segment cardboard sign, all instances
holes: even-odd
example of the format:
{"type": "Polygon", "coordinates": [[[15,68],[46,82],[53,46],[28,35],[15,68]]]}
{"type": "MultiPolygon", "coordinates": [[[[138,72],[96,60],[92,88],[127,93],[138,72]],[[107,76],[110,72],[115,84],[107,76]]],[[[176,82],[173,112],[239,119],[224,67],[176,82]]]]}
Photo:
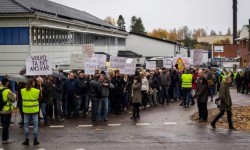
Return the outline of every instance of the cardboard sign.
{"type": "Polygon", "coordinates": [[[48,75],[52,74],[52,63],[48,56],[46,55],[34,55],[32,56],[28,56],[26,60],[26,75],[48,75]]]}
{"type": "Polygon", "coordinates": [[[124,69],[121,69],[120,72],[122,74],[131,75],[135,75],[136,68],[136,64],[132,63],[127,63],[124,69]]]}
{"type": "Polygon", "coordinates": [[[106,66],[107,56],[102,54],[93,54],[95,55],[93,56],[98,58],[98,64],[100,68],[102,68],[106,66]]]}
{"type": "Polygon", "coordinates": [[[71,54],[70,59],[70,65],[71,69],[84,69],[85,65],[85,56],[82,54],[71,54]]]}
{"type": "Polygon", "coordinates": [[[146,69],[152,70],[156,69],[156,61],[147,61],[146,64],[146,69]]]}
{"type": "Polygon", "coordinates": [[[111,68],[115,68],[124,69],[126,65],[126,60],[128,59],[124,57],[120,57],[112,56],[110,58],[110,66],[111,68]]]}
{"type": "Polygon", "coordinates": [[[172,68],[173,61],[171,57],[164,57],[163,60],[163,67],[168,68],[168,69],[172,68]]]}
{"type": "Polygon", "coordinates": [[[193,60],[193,64],[196,66],[202,65],[203,63],[203,50],[200,50],[196,49],[195,51],[194,49],[193,60]]]}
{"type": "Polygon", "coordinates": [[[214,52],[219,52],[217,53],[224,52],[224,46],[214,46],[214,52]]]}
{"type": "Polygon", "coordinates": [[[84,53],[85,57],[92,57],[92,55],[94,52],[94,44],[83,44],[82,47],[83,55],[84,53]]]}
{"type": "Polygon", "coordinates": [[[90,75],[94,75],[95,73],[95,71],[98,67],[98,58],[96,57],[86,57],[85,62],[85,74],[90,75]]]}

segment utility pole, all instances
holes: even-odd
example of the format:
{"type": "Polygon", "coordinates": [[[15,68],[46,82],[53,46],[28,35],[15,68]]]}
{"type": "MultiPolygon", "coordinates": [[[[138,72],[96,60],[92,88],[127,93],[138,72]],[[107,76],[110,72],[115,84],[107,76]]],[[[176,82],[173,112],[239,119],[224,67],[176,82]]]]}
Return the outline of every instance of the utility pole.
{"type": "Polygon", "coordinates": [[[238,2],[237,1],[239,0],[233,0],[233,44],[237,44],[237,40],[236,42],[237,36],[237,6],[238,2]]]}

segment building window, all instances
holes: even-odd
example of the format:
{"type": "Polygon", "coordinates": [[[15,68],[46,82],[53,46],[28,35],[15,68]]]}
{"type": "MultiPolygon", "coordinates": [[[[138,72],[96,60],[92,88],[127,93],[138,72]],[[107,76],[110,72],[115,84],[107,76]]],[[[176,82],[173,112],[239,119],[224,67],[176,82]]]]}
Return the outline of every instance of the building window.
{"type": "Polygon", "coordinates": [[[29,45],[29,28],[27,27],[0,27],[0,45],[29,45]]]}

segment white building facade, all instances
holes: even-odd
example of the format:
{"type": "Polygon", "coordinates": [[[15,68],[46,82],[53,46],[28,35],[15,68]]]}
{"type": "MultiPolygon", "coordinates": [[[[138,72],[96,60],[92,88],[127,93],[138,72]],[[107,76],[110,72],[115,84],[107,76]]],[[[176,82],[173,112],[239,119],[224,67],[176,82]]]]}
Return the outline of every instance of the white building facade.
{"type": "Polygon", "coordinates": [[[127,38],[126,43],[126,49],[137,53],[147,58],[158,57],[172,56],[176,56],[176,54],[180,53],[180,46],[175,42],[164,40],[148,36],[135,33],[130,33],[127,38]]]}
{"type": "Polygon", "coordinates": [[[62,65],[69,65],[70,61],[70,54],[82,54],[82,44],[95,44],[95,52],[104,52],[112,55],[116,55],[118,50],[126,50],[126,42],[127,32],[125,31],[118,30],[117,27],[109,24],[100,19],[85,12],[71,8],[46,0],[1,0],[0,3],[0,75],[9,74],[17,74],[25,65],[25,60],[28,55],[34,55],[47,54],[52,60],[53,66],[55,67],[62,65]]]}

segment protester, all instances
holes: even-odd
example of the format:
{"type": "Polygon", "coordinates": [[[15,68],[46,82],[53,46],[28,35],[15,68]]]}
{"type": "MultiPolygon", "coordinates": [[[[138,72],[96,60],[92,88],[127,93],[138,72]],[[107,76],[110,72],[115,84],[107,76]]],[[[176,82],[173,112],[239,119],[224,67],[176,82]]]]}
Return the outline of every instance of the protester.
{"type": "Polygon", "coordinates": [[[151,71],[149,80],[150,94],[150,98],[151,100],[150,101],[155,105],[153,106],[157,106],[158,94],[160,91],[159,92],[160,88],[160,85],[159,80],[157,76],[158,75],[153,72],[152,73],[151,71]]]}
{"type": "Polygon", "coordinates": [[[161,75],[160,73],[160,77],[161,93],[161,97],[162,99],[161,104],[163,105],[165,102],[166,101],[168,106],[169,102],[169,88],[171,83],[171,79],[169,71],[165,68],[163,68],[162,71],[161,75]]]}
{"type": "Polygon", "coordinates": [[[141,74],[141,80],[142,84],[141,88],[142,100],[142,106],[143,108],[147,108],[148,106],[147,107],[148,102],[148,98],[149,86],[148,80],[146,76],[146,74],[147,73],[143,72],[141,74]]]}
{"type": "Polygon", "coordinates": [[[214,84],[213,79],[213,74],[210,66],[209,65],[206,69],[205,79],[206,78],[207,79],[209,88],[209,93],[211,97],[211,101],[213,101],[213,88],[214,84]]]}
{"type": "Polygon", "coordinates": [[[99,120],[103,121],[102,120],[106,122],[107,120],[108,122],[108,110],[109,96],[109,92],[110,82],[106,77],[106,80],[104,75],[100,75],[99,81],[102,87],[101,96],[98,110],[98,114],[97,118],[98,122],[99,120]]]}
{"type": "Polygon", "coordinates": [[[231,113],[232,107],[232,101],[230,93],[230,85],[232,81],[231,77],[227,76],[229,77],[225,77],[225,81],[222,82],[219,93],[219,98],[218,98],[221,102],[220,108],[220,112],[214,119],[211,123],[211,126],[214,128],[216,128],[216,123],[224,114],[226,110],[227,113],[227,118],[229,126],[229,129],[235,129],[233,125],[232,118],[232,111],[231,113]]]}
{"type": "Polygon", "coordinates": [[[77,101],[76,97],[77,99],[77,94],[79,90],[79,88],[77,80],[75,80],[75,77],[73,72],[72,71],[69,75],[69,77],[67,81],[65,81],[63,89],[66,94],[65,109],[65,113],[67,118],[71,118],[71,112],[73,111],[74,115],[73,113],[75,120],[79,115],[77,109],[77,102],[75,101],[77,101]]]}
{"type": "Polygon", "coordinates": [[[188,68],[183,75],[182,73],[181,81],[182,79],[182,85],[183,97],[183,101],[180,105],[185,107],[186,108],[190,107],[189,106],[190,101],[191,97],[192,82],[193,76],[194,75],[190,74],[190,70],[188,68]]]}
{"type": "Polygon", "coordinates": [[[89,89],[90,85],[89,84],[90,80],[88,76],[84,74],[84,71],[81,71],[79,74],[78,85],[79,83],[79,97],[80,95],[78,102],[79,102],[78,105],[78,112],[81,111],[82,111],[83,117],[86,117],[87,113],[89,109],[89,89]]]}
{"type": "Polygon", "coordinates": [[[2,99],[1,104],[1,108],[0,112],[1,116],[1,123],[3,128],[2,129],[2,144],[7,144],[12,143],[12,140],[9,139],[9,126],[10,126],[12,110],[14,109],[14,105],[13,107],[12,102],[13,104],[16,100],[16,95],[8,88],[9,86],[9,81],[5,76],[1,81],[2,85],[0,87],[0,95],[2,99]]]}
{"type": "Polygon", "coordinates": [[[98,81],[100,77],[99,74],[97,74],[93,76],[91,81],[90,82],[90,91],[91,105],[92,103],[91,108],[91,117],[92,123],[95,125],[96,124],[98,120],[97,120],[99,105],[100,99],[102,96],[102,87],[100,83],[98,81]]]}
{"type": "Polygon", "coordinates": [[[203,71],[201,70],[198,71],[197,87],[196,94],[195,92],[194,98],[197,98],[198,109],[199,117],[200,118],[198,118],[200,122],[207,122],[208,114],[207,106],[208,96],[208,84],[206,79],[203,75],[203,71]]]}
{"type": "Polygon", "coordinates": [[[132,115],[131,119],[136,120],[140,119],[140,107],[142,98],[141,91],[141,78],[137,76],[135,78],[134,76],[134,81],[132,87],[132,96],[133,112],[133,117],[132,115]]]}
{"type": "Polygon", "coordinates": [[[53,78],[52,91],[52,97],[54,104],[54,110],[55,108],[54,113],[55,119],[59,121],[63,121],[64,119],[62,110],[61,106],[62,108],[62,96],[63,86],[60,80],[58,79],[60,78],[55,77],[53,78]]]}
{"type": "Polygon", "coordinates": [[[34,138],[34,145],[38,145],[40,144],[38,141],[38,122],[39,104],[39,98],[41,95],[39,94],[41,94],[39,89],[33,88],[35,84],[34,80],[33,79],[29,79],[26,85],[26,88],[24,88],[21,90],[23,111],[24,113],[24,130],[25,140],[23,143],[23,145],[29,145],[29,123],[32,122],[34,131],[33,130],[34,138]]]}

